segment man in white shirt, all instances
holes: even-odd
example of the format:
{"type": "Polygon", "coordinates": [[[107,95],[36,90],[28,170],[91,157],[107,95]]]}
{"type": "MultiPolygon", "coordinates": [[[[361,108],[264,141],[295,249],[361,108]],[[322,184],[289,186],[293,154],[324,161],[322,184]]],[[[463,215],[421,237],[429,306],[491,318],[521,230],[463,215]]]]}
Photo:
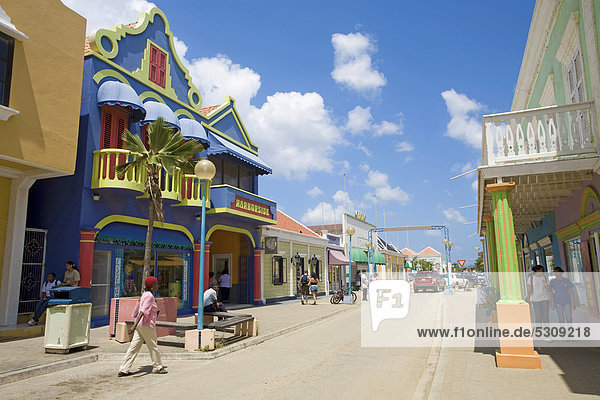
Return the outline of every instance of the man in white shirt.
{"type": "Polygon", "coordinates": [[[218,285],[214,285],[213,283],[209,283],[209,288],[205,291],[203,296],[204,300],[204,312],[228,312],[222,302],[218,302],[217,297],[218,285]]]}
{"type": "Polygon", "coordinates": [[[535,323],[549,323],[550,290],[548,280],[544,272],[544,267],[540,265],[537,265],[532,268],[533,274],[528,277],[527,284],[529,296],[529,300],[533,306],[535,323]]]}
{"type": "Polygon", "coordinates": [[[50,290],[56,286],[60,285],[61,281],[57,280],[55,274],[51,272],[48,274],[47,279],[42,285],[41,290],[41,297],[40,301],[36,305],[35,312],[33,318],[27,323],[31,326],[37,325],[40,318],[42,314],[47,307],[50,299],[50,290]]]}

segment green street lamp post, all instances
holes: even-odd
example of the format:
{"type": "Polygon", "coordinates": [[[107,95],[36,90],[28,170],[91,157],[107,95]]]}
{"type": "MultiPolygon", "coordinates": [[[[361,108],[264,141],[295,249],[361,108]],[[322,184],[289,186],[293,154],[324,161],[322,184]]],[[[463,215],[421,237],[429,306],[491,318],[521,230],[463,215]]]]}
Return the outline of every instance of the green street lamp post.
{"type": "Polygon", "coordinates": [[[215,165],[207,159],[202,159],[195,164],[194,173],[200,182],[200,186],[202,201],[201,228],[200,232],[201,238],[201,244],[199,274],[198,305],[198,315],[197,328],[200,332],[203,328],[204,290],[204,270],[205,266],[204,262],[205,256],[205,232],[206,200],[208,196],[210,183],[216,172],[215,165]]]}

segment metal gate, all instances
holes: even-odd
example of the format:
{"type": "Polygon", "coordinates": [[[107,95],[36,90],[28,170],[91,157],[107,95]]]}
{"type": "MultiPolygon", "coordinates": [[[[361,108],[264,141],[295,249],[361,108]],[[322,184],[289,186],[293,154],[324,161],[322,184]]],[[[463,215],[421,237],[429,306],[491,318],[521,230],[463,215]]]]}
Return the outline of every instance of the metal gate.
{"type": "Polygon", "coordinates": [[[40,298],[41,285],[43,278],[42,276],[45,264],[45,260],[46,240],[47,230],[30,228],[26,228],[25,233],[20,289],[18,313],[30,313],[35,311],[35,307],[40,298]]]}
{"type": "Polygon", "coordinates": [[[250,288],[250,273],[251,269],[250,264],[251,259],[250,252],[250,246],[247,241],[244,237],[240,236],[240,245],[239,268],[239,292],[238,303],[242,304],[251,303],[252,298],[250,297],[252,296],[250,288]]]}

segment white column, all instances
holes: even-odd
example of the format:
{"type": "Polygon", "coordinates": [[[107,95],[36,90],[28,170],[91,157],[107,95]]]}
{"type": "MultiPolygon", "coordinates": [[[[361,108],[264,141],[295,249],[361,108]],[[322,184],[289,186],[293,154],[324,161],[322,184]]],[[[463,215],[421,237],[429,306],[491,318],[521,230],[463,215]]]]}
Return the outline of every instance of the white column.
{"type": "Polygon", "coordinates": [[[294,296],[295,294],[294,290],[297,284],[296,280],[295,279],[296,275],[295,274],[295,269],[296,267],[291,260],[293,259],[293,242],[294,241],[290,240],[290,244],[289,265],[290,265],[289,272],[289,287],[290,291],[289,294],[290,296],[294,296]]]}
{"type": "Polygon", "coordinates": [[[2,280],[0,290],[0,325],[15,325],[17,321],[18,306],[20,291],[23,251],[27,213],[28,195],[29,189],[34,182],[36,178],[24,177],[12,179],[11,184],[5,247],[3,265],[2,280]]]}
{"type": "Polygon", "coordinates": [[[325,292],[326,296],[329,296],[329,284],[330,286],[329,279],[329,272],[328,255],[328,251],[326,246],[324,249],[324,259],[323,263],[325,270],[325,292]]]}

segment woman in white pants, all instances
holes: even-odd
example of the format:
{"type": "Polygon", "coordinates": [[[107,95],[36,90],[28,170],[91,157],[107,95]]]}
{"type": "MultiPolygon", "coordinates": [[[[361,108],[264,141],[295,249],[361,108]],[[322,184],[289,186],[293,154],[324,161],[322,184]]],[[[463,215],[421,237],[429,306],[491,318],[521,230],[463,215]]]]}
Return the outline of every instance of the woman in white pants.
{"type": "Polygon", "coordinates": [[[139,303],[139,310],[133,326],[129,329],[129,333],[134,335],[132,341],[124,359],[119,369],[118,377],[122,377],[131,375],[130,369],[135,359],[143,344],[145,342],[149,350],[150,356],[154,364],[154,372],[162,374],[167,373],[166,369],[162,365],[160,353],[157,345],[156,324],[156,320],[158,313],[158,308],[153,294],[158,288],[158,282],[156,277],[149,277],[145,279],[145,291],[142,296],[139,303]]]}

